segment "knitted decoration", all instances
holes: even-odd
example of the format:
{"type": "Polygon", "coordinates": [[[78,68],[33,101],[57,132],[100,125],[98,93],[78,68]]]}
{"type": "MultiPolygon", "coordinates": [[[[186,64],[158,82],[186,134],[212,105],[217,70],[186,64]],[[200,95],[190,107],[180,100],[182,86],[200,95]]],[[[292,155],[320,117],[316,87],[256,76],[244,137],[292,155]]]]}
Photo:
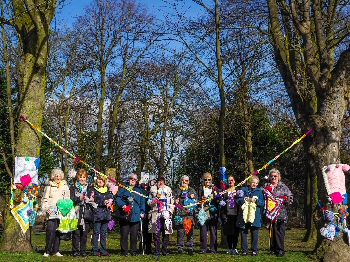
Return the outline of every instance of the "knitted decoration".
{"type": "Polygon", "coordinates": [[[320,231],[321,235],[325,237],[325,238],[333,241],[335,236],[336,237],[337,237],[340,230],[339,229],[337,225],[331,222],[330,224],[326,226],[321,228],[320,231]]]}
{"type": "Polygon", "coordinates": [[[179,225],[183,223],[183,218],[180,216],[175,216],[174,219],[175,225],[179,225]]]}
{"type": "Polygon", "coordinates": [[[327,220],[329,222],[333,221],[335,218],[334,213],[331,211],[327,210],[324,212],[325,220],[327,220]]]}
{"type": "Polygon", "coordinates": [[[167,219],[166,218],[164,224],[167,230],[170,231],[172,227],[172,219],[170,218],[167,219]]]}
{"type": "Polygon", "coordinates": [[[57,206],[60,212],[63,216],[65,216],[70,212],[73,207],[73,201],[70,199],[59,199],[57,202],[57,206]]]}
{"type": "Polygon", "coordinates": [[[343,196],[346,192],[345,183],[345,176],[344,172],[347,172],[350,168],[350,166],[345,164],[332,164],[328,166],[324,166],[322,170],[326,189],[328,194],[330,197],[333,203],[336,204],[341,203],[343,200],[343,196]]]}
{"type": "Polygon", "coordinates": [[[192,220],[190,219],[185,218],[183,221],[184,229],[187,235],[189,233],[192,227],[192,220]]]}
{"type": "Polygon", "coordinates": [[[243,218],[246,224],[247,223],[253,223],[255,219],[256,204],[253,202],[249,200],[249,201],[246,200],[242,206],[243,214],[243,218]]]}
{"type": "Polygon", "coordinates": [[[113,219],[108,222],[108,226],[109,230],[112,230],[114,226],[115,223],[113,219]]]}
{"type": "Polygon", "coordinates": [[[237,198],[240,198],[244,196],[244,191],[242,190],[237,190],[236,194],[237,198]]]}
{"type": "Polygon", "coordinates": [[[284,199],[276,196],[269,191],[265,191],[265,216],[273,222],[275,222],[280,212],[284,202],[284,199]]]}
{"type": "Polygon", "coordinates": [[[196,207],[196,205],[193,205],[197,203],[195,199],[187,198],[184,201],[184,206],[192,205],[190,207],[186,208],[188,212],[192,212],[196,207]]]}
{"type": "Polygon", "coordinates": [[[202,208],[203,209],[200,209],[198,214],[198,218],[200,225],[202,225],[203,226],[209,217],[206,211],[202,208]]]}

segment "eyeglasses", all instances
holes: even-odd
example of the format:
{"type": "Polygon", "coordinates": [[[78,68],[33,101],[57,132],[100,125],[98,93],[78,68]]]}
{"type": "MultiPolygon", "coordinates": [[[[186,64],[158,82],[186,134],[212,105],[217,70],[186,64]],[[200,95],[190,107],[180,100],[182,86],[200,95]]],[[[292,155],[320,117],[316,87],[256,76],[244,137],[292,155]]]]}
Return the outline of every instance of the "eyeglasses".
{"type": "Polygon", "coordinates": [[[135,178],[129,178],[129,180],[136,181],[138,180],[135,178]]]}
{"type": "Polygon", "coordinates": [[[270,178],[275,177],[279,177],[276,175],[271,175],[270,178]]]}
{"type": "Polygon", "coordinates": [[[204,181],[211,181],[211,179],[204,179],[204,181]]]}
{"type": "Polygon", "coordinates": [[[181,180],[184,182],[189,182],[189,180],[181,180]]]}

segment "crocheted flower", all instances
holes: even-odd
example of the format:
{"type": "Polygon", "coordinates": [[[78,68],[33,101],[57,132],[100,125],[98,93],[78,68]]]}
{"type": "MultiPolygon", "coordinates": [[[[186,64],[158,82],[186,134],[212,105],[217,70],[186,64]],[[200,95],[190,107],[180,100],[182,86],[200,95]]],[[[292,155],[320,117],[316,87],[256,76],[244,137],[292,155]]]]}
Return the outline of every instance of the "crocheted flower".
{"type": "Polygon", "coordinates": [[[236,195],[239,199],[240,198],[244,196],[244,191],[242,190],[237,190],[236,195]]]}
{"type": "Polygon", "coordinates": [[[123,210],[125,212],[130,212],[130,206],[128,205],[124,207],[123,210]]]}

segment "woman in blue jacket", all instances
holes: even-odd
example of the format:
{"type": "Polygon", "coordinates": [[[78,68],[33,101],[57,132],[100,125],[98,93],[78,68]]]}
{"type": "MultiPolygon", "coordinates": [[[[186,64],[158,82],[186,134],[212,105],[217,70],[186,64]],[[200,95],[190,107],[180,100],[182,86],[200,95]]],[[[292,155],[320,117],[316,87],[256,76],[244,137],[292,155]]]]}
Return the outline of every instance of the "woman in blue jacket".
{"type": "Polygon", "coordinates": [[[121,238],[120,240],[121,252],[123,256],[128,256],[128,237],[130,233],[130,250],[132,256],[137,256],[137,239],[140,222],[140,219],[145,217],[145,198],[134,192],[142,193],[142,189],[138,186],[136,186],[137,180],[137,176],[135,173],[131,173],[128,179],[129,183],[124,184],[130,189],[130,191],[124,188],[120,188],[118,192],[116,200],[117,208],[121,209],[126,212],[131,216],[130,221],[119,221],[120,225],[121,238]]]}
{"type": "Polygon", "coordinates": [[[253,176],[250,182],[250,187],[243,187],[242,190],[244,193],[243,197],[237,199],[237,202],[240,206],[237,221],[237,227],[242,228],[242,242],[243,256],[248,255],[248,231],[249,229],[251,234],[252,240],[252,256],[256,256],[258,253],[258,238],[259,230],[262,225],[262,221],[261,210],[264,206],[265,201],[264,196],[262,189],[257,187],[259,183],[259,179],[257,176],[253,176]]]}

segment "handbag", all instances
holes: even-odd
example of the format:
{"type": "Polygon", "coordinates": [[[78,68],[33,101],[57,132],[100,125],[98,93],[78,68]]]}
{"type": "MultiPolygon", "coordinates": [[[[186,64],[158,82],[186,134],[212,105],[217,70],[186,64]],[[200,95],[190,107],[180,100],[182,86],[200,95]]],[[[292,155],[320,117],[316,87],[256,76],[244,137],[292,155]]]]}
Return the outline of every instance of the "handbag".
{"type": "Polygon", "coordinates": [[[94,221],[94,211],[92,205],[88,204],[84,204],[83,209],[83,218],[85,222],[88,222],[93,223],[94,221]]]}
{"type": "Polygon", "coordinates": [[[131,212],[126,212],[122,210],[124,209],[120,208],[115,208],[115,210],[113,214],[113,217],[118,221],[130,222],[131,220],[131,212]]]}

